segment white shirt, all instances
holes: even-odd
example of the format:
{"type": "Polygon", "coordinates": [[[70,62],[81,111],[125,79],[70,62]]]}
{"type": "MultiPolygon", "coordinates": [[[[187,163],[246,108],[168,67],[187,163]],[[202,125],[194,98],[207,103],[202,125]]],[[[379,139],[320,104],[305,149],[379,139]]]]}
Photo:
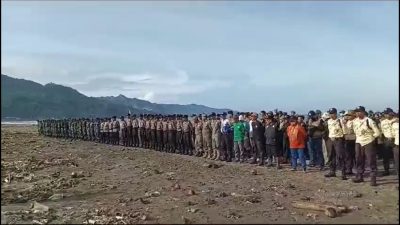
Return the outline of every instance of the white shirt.
{"type": "Polygon", "coordinates": [[[229,119],[224,119],[223,121],[222,119],[221,126],[221,132],[223,132],[223,129],[226,124],[229,124],[229,119]]]}

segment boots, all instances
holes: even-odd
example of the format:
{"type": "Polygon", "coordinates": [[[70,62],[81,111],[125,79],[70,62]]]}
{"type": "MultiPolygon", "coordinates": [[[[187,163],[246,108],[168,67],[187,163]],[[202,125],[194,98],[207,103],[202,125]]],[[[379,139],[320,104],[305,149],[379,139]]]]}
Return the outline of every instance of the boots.
{"type": "Polygon", "coordinates": [[[267,166],[268,167],[272,167],[272,159],[270,158],[268,158],[267,163],[266,167],[267,166]]]}
{"type": "Polygon", "coordinates": [[[370,185],[373,186],[377,186],[376,180],[376,176],[372,175],[374,176],[371,176],[370,185]]]}
{"type": "Polygon", "coordinates": [[[329,178],[332,177],[336,177],[336,176],[335,172],[332,171],[327,174],[325,174],[325,177],[329,178]]]}
{"type": "Polygon", "coordinates": [[[208,154],[207,159],[211,159],[214,157],[212,155],[213,151],[212,150],[208,150],[208,154]]]}
{"type": "Polygon", "coordinates": [[[216,149],[214,150],[215,154],[215,159],[213,160],[219,160],[220,158],[220,153],[218,149],[216,149]]]}
{"type": "Polygon", "coordinates": [[[346,172],[344,171],[342,171],[341,179],[343,180],[347,180],[346,172]]]}
{"type": "Polygon", "coordinates": [[[356,176],[352,181],[355,183],[359,183],[364,182],[363,177],[361,174],[357,174],[356,176]]]}

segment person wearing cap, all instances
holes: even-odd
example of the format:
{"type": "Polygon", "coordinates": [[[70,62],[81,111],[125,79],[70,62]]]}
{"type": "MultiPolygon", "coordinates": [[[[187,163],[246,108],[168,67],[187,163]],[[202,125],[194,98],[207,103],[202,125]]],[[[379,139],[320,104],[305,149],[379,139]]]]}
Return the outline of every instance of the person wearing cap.
{"type": "Polygon", "coordinates": [[[398,177],[399,175],[399,122],[398,113],[396,114],[394,114],[395,120],[392,121],[392,126],[391,124],[392,132],[392,133],[394,137],[394,144],[393,151],[395,167],[398,177]]]}
{"type": "Polygon", "coordinates": [[[145,134],[145,121],[142,114],[139,117],[138,121],[137,119],[138,127],[138,144],[140,148],[144,148],[145,134]]]}
{"type": "Polygon", "coordinates": [[[176,142],[176,114],[173,114],[168,122],[168,136],[169,152],[172,153],[177,153],[176,142]]]}
{"type": "Polygon", "coordinates": [[[344,136],[345,141],[344,142],[345,153],[346,169],[346,175],[352,175],[353,173],[353,168],[355,164],[355,143],[356,137],[354,131],[352,127],[353,120],[355,119],[355,113],[352,111],[346,111],[342,120],[344,136]]]}
{"type": "Polygon", "coordinates": [[[176,124],[176,143],[177,153],[182,154],[183,154],[183,139],[182,126],[182,122],[181,115],[177,115],[177,119],[175,120],[176,124]]]}
{"type": "MultiPolygon", "coordinates": [[[[109,138],[109,129],[110,127],[109,122],[109,117],[108,119],[107,117],[102,119],[103,125],[103,143],[107,144],[107,142],[109,138]]],[[[73,126],[75,131],[73,136],[77,138],[77,133],[78,129],[77,125],[78,127],[77,121],[75,118],[74,121],[73,126]]]]}
{"type": "Polygon", "coordinates": [[[243,124],[245,128],[245,132],[244,136],[243,147],[244,152],[243,161],[244,161],[250,158],[251,156],[251,152],[250,135],[250,127],[249,123],[250,119],[247,113],[243,113],[243,114],[239,116],[239,122],[240,120],[243,124]]]}
{"type": "Polygon", "coordinates": [[[313,166],[318,165],[320,169],[323,169],[324,165],[324,158],[322,149],[323,137],[323,136],[325,129],[324,125],[324,121],[318,117],[318,116],[315,112],[311,110],[308,114],[309,119],[308,122],[307,130],[308,134],[308,143],[307,141],[309,151],[310,161],[309,166],[311,167],[315,167],[313,166]]]}
{"type": "Polygon", "coordinates": [[[153,115],[150,121],[151,138],[150,140],[150,144],[151,142],[150,147],[151,149],[155,149],[157,140],[156,138],[157,132],[156,133],[157,119],[157,115],[153,115]]]}
{"type": "Polygon", "coordinates": [[[222,135],[221,146],[220,151],[221,149],[222,160],[225,161],[230,162],[232,161],[233,135],[232,124],[231,119],[232,115],[229,111],[225,119],[225,114],[221,123],[221,131],[222,135]]]}
{"type": "Polygon", "coordinates": [[[169,117],[168,115],[163,117],[162,126],[162,135],[163,133],[162,141],[163,139],[162,151],[167,152],[168,152],[168,151],[170,147],[169,148],[168,135],[168,127],[169,117]]]}
{"type": "Polygon", "coordinates": [[[277,157],[279,155],[277,145],[278,137],[277,139],[278,131],[278,126],[274,119],[273,115],[268,113],[265,119],[265,133],[264,131],[265,139],[265,150],[268,161],[267,164],[268,168],[269,167],[273,166],[272,163],[274,157],[276,160],[276,168],[280,170],[280,163],[277,157]]]}
{"type": "Polygon", "coordinates": [[[393,151],[394,145],[394,136],[392,126],[393,122],[397,119],[394,116],[394,112],[391,108],[387,108],[383,111],[384,116],[379,125],[381,129],[383,136],[383,141],[382,139],[383,144],[381,149],[382,151],[383,164],[384,168],[384,172],[383,174],[384,176],[389,175],[390,159],[393,151]]]}
{"type": "Polygon", "coordinates": [[[282,115],[281,121],[279,124],[279,131],[281,135],[282,143],[282,159],[281,163],[286,164],[290,158],[291,153],[290,148],[289,140],[287,132],[287,128],[289,125],[289,116],[287,115],[283,116],[282,115]]]}
{"type": "Polygon", "coordinates": [[[339,113],[339,116],[340,118],[344,116],[345,114],[345,110],[341,110],[339,113]]]}
{"type": "Polygon", "coordinates": [[[121,116],[120,119],[119,123],[120,125],[121,141],[120,145],[121,144],[126,147],[128,146],[127,125],[126,121],[125,121],[123,116],[121,116]]]}
{"type": "Polygon", "coordinates": [[[264,119],[266,116],[266,111],[262,110],[259,115],[259,119],[261,123],[264,123],[264,119]]]}
{"type": "Polygon", "coordinates": [[[243,146],[244,142],[245,128],[243,123],[239,120],[239,116],[235,115],[233,118],[234,122],[233,124],[234,142],[234,153],[235,157],[234,161],[243,163],[244,161],[244,148],[243,146]]]}
{"type": "Polygon", "coordinates": [[[306,138],[307,134],[305,129],[304,128],[304,127],[299,124],[298,125],[297,118],[293,116],[290,119],[290,124],[287,129],[287,135],[288,135],[291,154],[291,163],[292,169],[290,170],[294,171],[297,170],[297,159],[299,158],[302,165],[302,168],[305,173],[306,171],[306,161],[304,153],[305,143],[306,138]]]}
{"type": "Polygon", "coordinates": [[[202,143],[203,149],[203,153],[202,157],[205,158],[209,159],[213,157],[212,152],[213,154],[212,147],[212,129],[211,122],[206,114],[203,114],[202,117],[202,133],[203,145],[202,143]]]}
{"type": "Polygon", "coordinates": [[[192,123],[188,120],[188,116],[186,115],[185,114],[182,122],[182,126],[183,144],[183,154],[188,155],[192,155],[191,138],[192,123]]]}
{"type": "MultiPolygon", "coordinates": [[[[100,125],[100,132],[99,134],[100,138],[99,142],[102,143],[104,143],[104,120],[102,119],[101,118],[99,123],[100,125]]],[[[73,130],[73,120],[71,124],[72,128],[73,130]]]]}
{"type": "Polygon", "coordinates": [[[163,141],[163,135],[162,126],[163,128],[162,120],[162,116],[160,115],[157,116],[156,127],[156,140],[155,149],[158,151],[162,151],[163,141]]]}
{"type": "Polygon", "coordinates": [[[328,127],[328,136],[331,142],[328,142],[327,149],[330,149],[331,154],[330,155],[330,172],[327,174],[325,174],[325,177],[336,177],[336,168],[337,166],[341,168],[341,180],[347,180],[346,174],[346,170],[344,148],[344,137],[343,126],[342,121],[338,118],[337,113],[337,108],[332,108],[327,111],[330,115],[330,119],[327,121],[328,127]]]}
{"type": "Polygon", "coordinates": [[[219,160],[220,158],[220,152],[219,147],[220,149],[221,133],[221,127],[220,114],[215,115],[215,113],[211,123],[212,129],[212,144],[213,156],[215,156],[211,159],[215,160],[219,160]]]}
{"type": "MultiPolygon", "coordinates": [[[[102,121],[104,121],[103,128],[103,133],[104,137],[102,138],[104,138],[103,143],[109,144],[110,127],[109,120],[110,119],[106,118],[102,121]]],[[[75,128],[77,131],[77,123],[75,123],[75,128]]]]}
{"type": "Polygon", "coordinates": [[[115,145],[119,145],[119,135],[120,125],[118,120],[117,122],[116,116],[113,116],[113,136],[114,136],[113,140],[113,144],[115,145]]]}
{"type": "Polygon", "coordinates": [[[260,166],[264,165],[265,149],[265,129],[264,125],[257,119],[258,114],[254,113],[251,116],[251,120],[250,124],[252,128],[252,137],[254,145],[253,160],[249,163],[252,164],[256,164],[257,162],[257,156],[259,160],[259,166],[260,166]]]}
{"type": "Polygon", "coordinates": [[[133,134],[132,121],[132,117],[130,113],[128,113],[126,118],[125,119],[127,127],[126,129],[127,131],[127,146],[132,147],[133,145],[133,134]]]}
{"type": "Polygon", "coordinates": [[[152,117],[151,115],[147,115],[146,117],[145,124],[146,133],[145,140],[145,148],[150,149],[151,147],[151,117],[152,117]]]}
{"type": "MultiPolygon", "coordinates": [[[[100,118],[96,118],[95,129],[96,142],[100,143],[101,134],[100,133],[100,124],[101,122],[100,118]]],[[[69,122],[69,129],[71,129],[70,124],[69,122]]]]}
{"type": "Polygon", "coordinates": [[[318,109],[316,110],[315,111],[316,115],[318,118],[322,118],[322,112],[318,109]]]}
{"type": "MultiPolygon", "coordinates": [[[[133,114],[132,119],[131,117],[132,131],[132,135],[131,133],[132,138],[131,142],[133,147],[139,147],[140,143],[139,139],[140,131],[139,124],[139,120],[136,115],[137,114],[133,114]]],[[[143,128],[143,123],[142,126],[143,128]]]]}
{"type": "Polygon", "coordinates": [[[201,156],[203,153],[203,145],[202,128],[202,123],[200,119],[196,116],[194,119],[194,123],[195,139],[195,156],[201,156]]]}
{"type": "Polygon", "coordinates": [[[370,182],[371,186],[376,186],[377,161],[376,156],[376,152],[375,139],[380,136],[380,132],[375,122],[371,119],[366,116],[366,112],[364,106],[360,106],[355,109],[357,117],[353,122],[352,126],[356,135],[356,147],[355,145],[357,173],[356,176],[352,181],[356,183],[364,182],[363,178],[365,167],[369,167],[371,171],[370,175],[372,180],[370,182]]]}

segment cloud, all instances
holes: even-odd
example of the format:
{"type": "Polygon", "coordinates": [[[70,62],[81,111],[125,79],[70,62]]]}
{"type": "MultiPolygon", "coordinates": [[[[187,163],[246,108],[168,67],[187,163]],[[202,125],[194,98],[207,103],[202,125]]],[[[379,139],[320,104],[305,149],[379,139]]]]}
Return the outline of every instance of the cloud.
{"type": "MultiPolygon", "coordinates": [[[[126,68],[117,70],[118,65],[109,67],[96,57],[83,59],[74,57],[74,55],[65,55],[63,61],[55,60],[52,54],[39,54],[35,57],[27,56],[18,56],[10,55],[4,62],[5,66],[2,67],[2,73],[17,77],[31,80],[44,84],[51,82],[71,87],[88,96],[114,96],[122,94],[128,97],[134,97],[160,103],[185,103],[181,101],[183,96],[187,97],[193,95],[201,95],[207,92],[222,87],[228,87],[233,83],[225,81],[220,78],[207,77],[203,78],[199,75],[189,74],[186,70],[170,65],[160,69],[147,70],[143,68],[142,73],[138,70],[126,68]],[[98,65],[97,69],[94,65],[98,65]]],[[[117,60],[110,58],[107,62],[117,60]]]]}
{"type": "Polygon", "coordinates": [[[149,92],[145,94],[142,98],[143,100],[152,101],[154,100],[154,93],[153,92],[149,92]]]}

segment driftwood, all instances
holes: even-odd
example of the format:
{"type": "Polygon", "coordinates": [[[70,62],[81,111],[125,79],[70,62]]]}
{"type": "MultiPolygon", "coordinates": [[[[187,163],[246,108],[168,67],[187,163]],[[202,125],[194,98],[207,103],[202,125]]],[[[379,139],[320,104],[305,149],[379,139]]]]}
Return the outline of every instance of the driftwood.
{"type": "Polygon", "coordinates": [[[314,203],[306,202],[293,202],[292,205],[294,208],[305,209],[313,210],[317,211],[321,211],[325,213],[325,215],[326,215],[333,218],[347,211],[347,207],[343,206],[327,205],[314,203]]]}

